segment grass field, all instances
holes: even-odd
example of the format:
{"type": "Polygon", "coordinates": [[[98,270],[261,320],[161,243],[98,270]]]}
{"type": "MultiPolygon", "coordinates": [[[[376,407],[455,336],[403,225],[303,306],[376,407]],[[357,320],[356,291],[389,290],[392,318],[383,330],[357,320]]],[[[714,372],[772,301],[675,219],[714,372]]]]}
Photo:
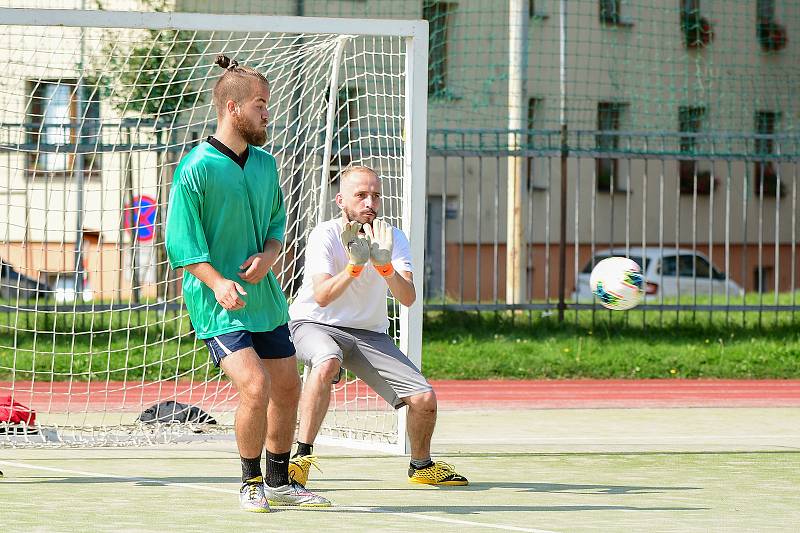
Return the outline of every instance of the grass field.
{"type": "Polygon", "coordinates": [[[643,317],[641,311],[624,314],[586,311],[560,325],[553,317],[536,317],[528,314],[456,313],[428,314],[425,324],[423,363],[425,374],[434,379],[480,379],[489,377],[527,379],[556,378],[663,378],[673,377],[694,378],[788,378],[800,376],[800,330],[787,316],[785,321],[768,327],[759,327],[757,323],[726,324],[723,317],[716,316],[712,321],[692,319],[688,312],[677,319],[673,317],[662,318],[652,312],[643,317]]]}
{"type": "Polygon", "coordinates": [[[442,411],[433,444],[435,457],[451,462],[471,480],[468,487],[441,488],[411,485],[404,479],[408,458],[317,446],[323,473],[313,472],[309,486],[334,501],[332,510],[277,510],[264,516],[238,511],[239,457],[232,442],[122,449],[5,449],[0,464],[6,476],[0,480],[0,499],[4,506],[3,532],[126,531],[412,531],[463,532],[474,531],[581,532],[797,531],[800,526],[800,435],[800,409],[699,409],[574,409],[566,410],[442,411]]]}
{"type": "MultiPolygon", "coordinates": [[[[425,315],[423,343],[423,370],[431,379],[647,378],[681,377],[686,378],[800,378],[800,313],[731,313],[634,311],[619,313],[599,311],[568,311],[565,323],[558,323],[554,316],[535,312],[502,313],[484,312],[432,312],[425,315]]],[[[34,369],[37,379],[56,380],[67,378],[100,380],[157,379],[166,376],[215,373],[207,364],[206,348],[192,336],[188,319],[183,315],[170,313],[163,317],[154,312],[123,312],[74,315],[67,313],[18,313],[0,313],[0,379],[31,379],[34,369]]],[[[781,295],[786,304],[794,295],[781,295]]]]}

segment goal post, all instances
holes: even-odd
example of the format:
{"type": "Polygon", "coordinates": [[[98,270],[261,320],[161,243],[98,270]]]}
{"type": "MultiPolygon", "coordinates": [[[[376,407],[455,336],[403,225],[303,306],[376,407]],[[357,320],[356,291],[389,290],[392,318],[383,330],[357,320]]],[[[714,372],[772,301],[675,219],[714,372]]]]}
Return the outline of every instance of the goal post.
{"type": "MultiPolygon", "coordinates": [[[[220,52],[262,72],[270,82],[268,141],[265,148],[276,157],[287,211],[285,251],[274,270],[290,300],[302,281],[306,237],[318,222],[336,216],[334,201],[340,171],[349,163],[375,167],[383,183],[383,216],[409,235],[418,294],[422,294],[423,274],[428,24],[418,21],[2,8],[0,12],[0,63],[6,76],[0,79],[0,250],[0,394],[37,411],[37,429],[0,424],[0,445],[51,444],[101,445],[173,441],[231,433],[237,395],[223,375],[210,362],[203,343],[195,338],[180,296],[180,275],[168,268],[162,239],[172,175],[180,158],[214,131],[216,116],[209,92],[222,71],[212,65],[220,52]],[[171,400],[198,406],[218,420],[216,425],[142,425],[136,416],[152,404],[171,400]]],[[[318,441],[406,453],[405,410],[395,411],[364,384],[350,375],[332,392],[331,407],[318,441]]],[[[389,298],[390,333],[415,364],[421,365],[422,301],[407,309],[389,298]]]]}

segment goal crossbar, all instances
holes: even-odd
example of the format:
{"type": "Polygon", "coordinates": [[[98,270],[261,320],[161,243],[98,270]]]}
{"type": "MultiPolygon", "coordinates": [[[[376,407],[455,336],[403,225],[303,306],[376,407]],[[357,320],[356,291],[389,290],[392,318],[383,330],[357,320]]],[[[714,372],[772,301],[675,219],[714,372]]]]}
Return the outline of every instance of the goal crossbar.
{"type": "Polygon", "coordinates": [[[309,33],[322,34],[355,34],[363,36],[389,36],[418,38],[427,37],[427,21],[405,20],[338,18],[283,16],[186,13],[111,11],[52,9],[0,8],[0,19],[3,25],[83,27],[130,29],[260,32],[309,33]]]}

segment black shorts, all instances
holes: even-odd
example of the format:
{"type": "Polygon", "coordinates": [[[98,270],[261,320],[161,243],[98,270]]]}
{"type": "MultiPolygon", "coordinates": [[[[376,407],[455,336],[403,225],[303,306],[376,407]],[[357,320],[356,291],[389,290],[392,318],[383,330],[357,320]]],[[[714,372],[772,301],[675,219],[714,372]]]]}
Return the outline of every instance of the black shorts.
{"type": "Polygon", "coordinates": [[[290,338],[288,324],[284,324],[271,331],[263,332],[235,331],[204,339],[215,366],[219,367],[221,359],[232,353],[247,348],[253,348],[261,359],[280,359],[295,356],[295,348],[290,338]]]}

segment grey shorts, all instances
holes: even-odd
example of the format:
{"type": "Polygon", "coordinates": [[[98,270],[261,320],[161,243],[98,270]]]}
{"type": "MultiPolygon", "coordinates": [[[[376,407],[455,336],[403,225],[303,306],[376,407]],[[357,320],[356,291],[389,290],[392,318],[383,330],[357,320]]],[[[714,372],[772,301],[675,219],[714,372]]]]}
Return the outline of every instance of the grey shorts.
{"type": "Polygon", "coordinates": [[[331,326],[307,320],[293,320],[289,325],[296,351],[297,359],[312,368],[330,359],[338,359],[342,367],[352,372],[395,408],[404,406],[403,398],[430,391],[432,388],[420,371],[396,345],[387,334],[360,329],[331,326]]]}

